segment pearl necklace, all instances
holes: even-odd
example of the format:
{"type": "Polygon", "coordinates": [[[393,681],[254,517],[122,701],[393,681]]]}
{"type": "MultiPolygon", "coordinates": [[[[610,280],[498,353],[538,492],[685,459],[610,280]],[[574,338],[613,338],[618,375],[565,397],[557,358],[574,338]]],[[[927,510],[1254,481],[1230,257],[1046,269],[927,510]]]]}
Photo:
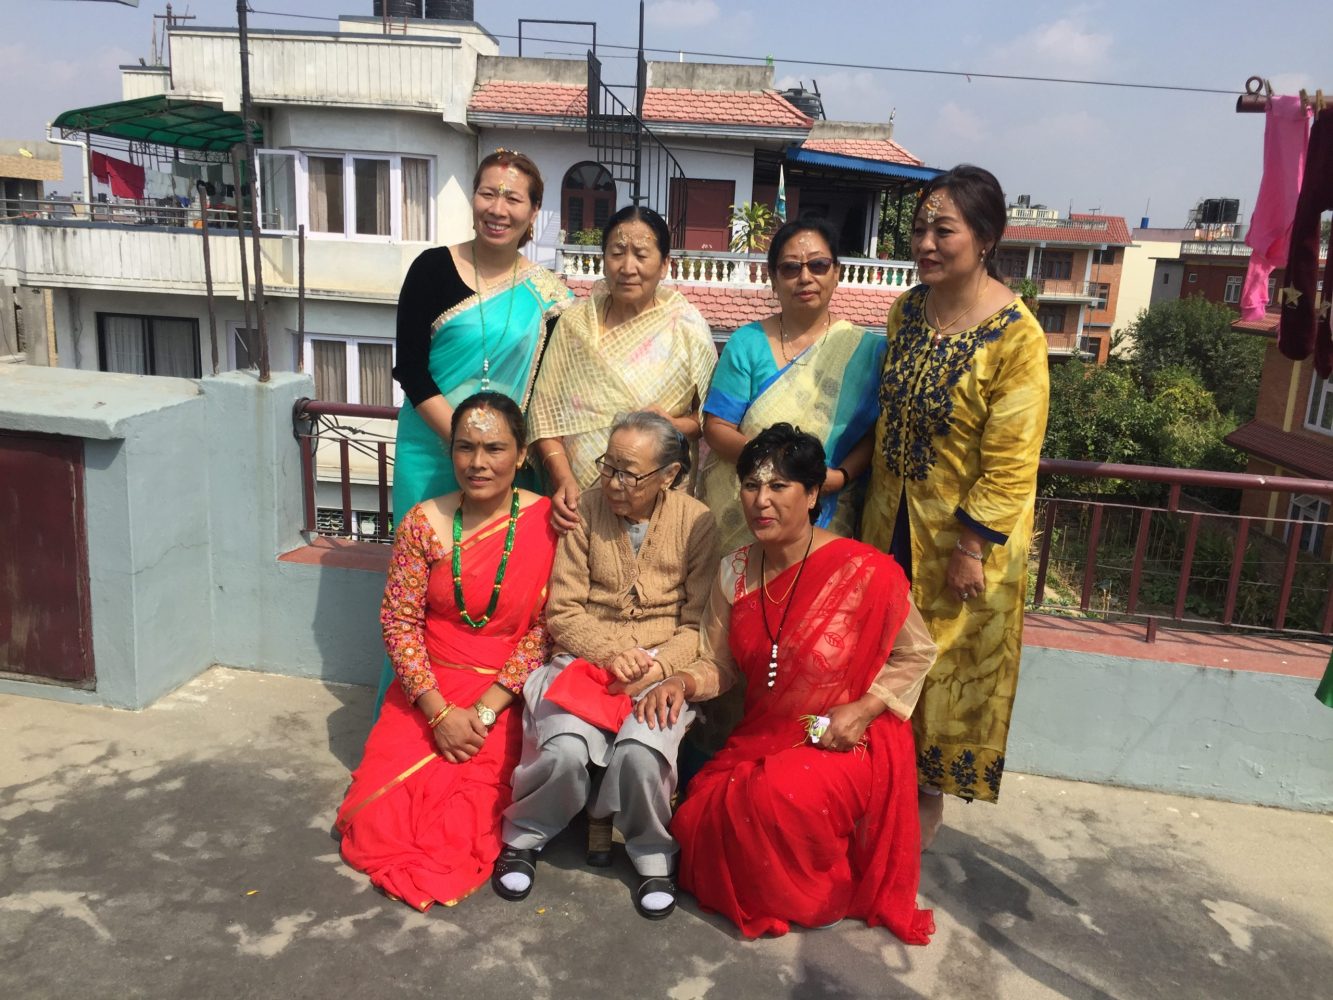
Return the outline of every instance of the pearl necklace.
{"type": "Polygon", "coordinates": [[[795,590],[803,573],[813,543],[814,529],[813,524],[805,553],[801,559],[798,571],[786,596],[787,602],[779,621],[776,634],[770,629],[764,598],[767,596],[765,554],[761,546],[760,581],[761,585],[760,602],[760,610],[766,634],[771,644],[770,659],[767,676],[767,687],[771,689],[775,686],[778,672],[778,658],[780,638],[793,602],[795,590]]]}

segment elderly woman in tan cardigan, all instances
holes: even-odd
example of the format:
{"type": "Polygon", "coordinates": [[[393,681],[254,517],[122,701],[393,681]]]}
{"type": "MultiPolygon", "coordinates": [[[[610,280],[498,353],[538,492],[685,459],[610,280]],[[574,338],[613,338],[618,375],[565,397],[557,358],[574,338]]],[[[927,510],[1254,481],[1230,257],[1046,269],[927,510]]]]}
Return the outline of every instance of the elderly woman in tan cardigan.
{"type": "Polygon", "coordinates": [[[524,688],[524,749],[513,777],[513,802],[504,815],[502,836],[505,846],[491,880],[496,893],[507,900],[525,899],[532,887],[537,852],[593,799],[589,813],[594,819],[613,816],[640,879],[633,901],[642,916],[661,920],[675,908],[675,886],[671,876],[678,845],[668,832],[679,742],[694,716],[690,709],[671,726],[652,729],[633,718],[632,701],[695,659],[699,640],[698,628],[718,558],[716,522],[705,505],[675,488],[690,469],[688,442],[665,417],[649,412],[634,412],[614,423],[605,454],[597,462],[601,483],[580,497],[580,523],[562,537],[552,569],[546,618],[554,646],[554,659],[531,674],[524,688]],[[594,797],[588,764],[606,767],[594,797]]]}

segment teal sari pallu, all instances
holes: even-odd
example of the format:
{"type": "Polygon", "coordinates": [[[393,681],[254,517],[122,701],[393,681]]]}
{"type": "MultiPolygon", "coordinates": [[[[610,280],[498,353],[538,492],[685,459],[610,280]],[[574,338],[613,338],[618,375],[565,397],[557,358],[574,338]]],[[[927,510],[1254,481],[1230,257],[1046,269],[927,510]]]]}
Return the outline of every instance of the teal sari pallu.
{"type": "MultiPolygon", "coordinates": [[[[545,337],[545,316],[553,305],[572,294],[552,275],[540,267],[510,289],[505,287],[481,300],[474,295],[443,313],[434,324],[429,359],[430,374],[452,408],[481,389],[483,365],[489,359],[489,389],[510,397],[526,409],[545,337]],[[483,311],[485,324],[485,350],[483,346],[483,311]]],[[[423,501],[459,489],[448,450],[407,400],[399,413],[395,450],[392,509],[395,520],[423,501]]],[[[388,687],[397,678],[386,656],[380,679],[374,710],[376,719],[388,687]]],[[[539,491],[542,484],[533,469],[523,469],[515,484],[539,491]]]]}

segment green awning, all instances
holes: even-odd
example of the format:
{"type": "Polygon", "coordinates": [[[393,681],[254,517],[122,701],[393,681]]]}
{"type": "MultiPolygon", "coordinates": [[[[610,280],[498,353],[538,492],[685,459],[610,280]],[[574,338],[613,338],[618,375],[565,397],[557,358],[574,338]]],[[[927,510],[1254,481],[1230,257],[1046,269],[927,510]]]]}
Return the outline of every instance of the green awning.
{"type": "MultiPolygon", "coordinates": [[[[72,132],[83,132],[198,151],[227,152],[244,141],[243,121],[239,115],[225,111],[216,105],[156,95],[143,98],[66,111],[53,122],[53,126],[72,132]]],[[[255,145],[262,145],[262,135],[256,127],[254,134],[255,145]]]]}

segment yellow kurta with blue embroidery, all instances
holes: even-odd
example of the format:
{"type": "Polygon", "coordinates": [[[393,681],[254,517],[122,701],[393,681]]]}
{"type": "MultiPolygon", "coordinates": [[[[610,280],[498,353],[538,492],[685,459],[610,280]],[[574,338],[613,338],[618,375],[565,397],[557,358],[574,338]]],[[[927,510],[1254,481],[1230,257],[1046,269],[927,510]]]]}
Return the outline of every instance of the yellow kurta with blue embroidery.
{"type": "Polygon", "coordinates": [[[968,799],[997,799],[1019,666],[1027,572],[1027,551],[1032,532],[1037,470],[1047,417],[1049,386],[1046,336],[1030,312],[1016,300],[977,326],[936,344],[924,314],[925,286],[918,286],[899,298],[888,320],[888,348],[880,384],[881,409],[862,531],[863,539],[889,552],[901,498],[905,495],[910,535],[912,594],[940,650],[913,717],[920,782],[968,799]],[[946,571],[964,524],[992,542],[983,564],[984,594],[962,603],[946,586],[946,571]]]}

